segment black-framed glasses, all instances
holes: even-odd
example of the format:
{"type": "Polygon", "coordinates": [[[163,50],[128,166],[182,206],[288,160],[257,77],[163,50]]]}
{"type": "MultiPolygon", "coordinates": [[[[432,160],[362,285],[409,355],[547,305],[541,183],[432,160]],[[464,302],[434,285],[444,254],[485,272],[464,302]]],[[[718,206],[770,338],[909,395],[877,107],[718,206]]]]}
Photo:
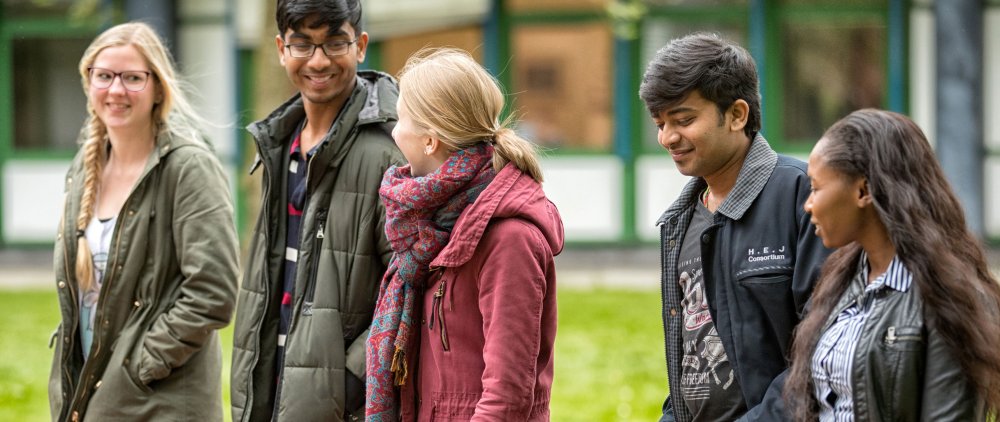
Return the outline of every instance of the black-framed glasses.
{"type": "Polygon", "coordinates": [[[92,86],[98,89],[106,89],[110,87],[116,78],[120,78],[124,88],[129,91],[136,92],[144,90],[152,73],[147,71],[129,71],[115,72],[108,69],[93,67],[88,68],[90,75],[90,82],[92,86]]]}
{"type": "Polygon", "coordinates": [[[347,54],[351,45],[357,42],[357,39],[350,41],[332,41],[320,44],[310,43],[298,43],[285,45],[290,55],[295,58],[311,58],[315,52],[317,47],[322,47],[324,54],[331,57],[347,54]]]}

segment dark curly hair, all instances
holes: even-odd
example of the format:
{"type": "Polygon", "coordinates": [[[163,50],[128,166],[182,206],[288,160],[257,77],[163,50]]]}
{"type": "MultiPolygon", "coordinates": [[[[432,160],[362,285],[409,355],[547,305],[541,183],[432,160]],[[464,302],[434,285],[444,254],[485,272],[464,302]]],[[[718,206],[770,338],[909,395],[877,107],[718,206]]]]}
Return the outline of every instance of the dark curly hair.
{"type": "Polygon", "coordinates": [[[331,30],[337,30],[346,22],[350,23],[354,30],[357,37],[362,31],[362,7],[359,0],[278,0],[275,17],[280,36],[283,38],[289,29],[297,30],[307,23],[311,29],[327,26],[331,30]]]}
{"type": "Polygon", "coordinates": [[[761,116],[758,77],[754,60],[745,49],[712,33],[695,33],[672,41],[656,53],[643,74],[639,95],[653,115],[683,101],[692,92],[696,90],[706,99],[715,103],[721,116],[738,98],[749,104],[749,116],[743,132],[751,139],[761,129],[761,116]]]}

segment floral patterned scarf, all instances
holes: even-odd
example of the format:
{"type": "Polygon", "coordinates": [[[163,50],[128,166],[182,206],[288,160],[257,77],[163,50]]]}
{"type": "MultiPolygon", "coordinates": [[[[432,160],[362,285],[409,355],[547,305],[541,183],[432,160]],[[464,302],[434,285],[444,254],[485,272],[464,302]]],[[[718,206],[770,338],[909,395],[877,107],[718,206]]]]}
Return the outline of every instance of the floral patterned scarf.
{"type": "Polygon", "coordinates": [[[382,282],[366,347],[367,396],[366,421],[397,421],[399,409],[398,386],[404,385],[408,377],[406,358],[410,351],[410,336],[415,327],[414,321],[419,319],[418,301],[429,275],[429,264],[448,243],[452,229],[462,211],[475,201],[496,175],[492,165],[493,147],[485,143],[479,143],[469,148],[453,153],[439,169],[423,177],[411,177],[410,166],[392,167],[386,171],[379,192],[386,209],[385,231],[394,253],[382,282]]]}

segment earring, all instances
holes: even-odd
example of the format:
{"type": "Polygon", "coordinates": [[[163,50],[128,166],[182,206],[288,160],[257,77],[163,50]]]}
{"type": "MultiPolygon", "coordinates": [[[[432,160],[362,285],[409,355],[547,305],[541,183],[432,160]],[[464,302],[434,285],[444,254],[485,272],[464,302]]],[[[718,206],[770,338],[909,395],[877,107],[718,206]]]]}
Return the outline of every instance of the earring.
{"type": "Polygon", "coordinates": [[[433,151],[431,147],[429,146],[424,149],[425,155],[431,155],[431,154],[433,151]]]}

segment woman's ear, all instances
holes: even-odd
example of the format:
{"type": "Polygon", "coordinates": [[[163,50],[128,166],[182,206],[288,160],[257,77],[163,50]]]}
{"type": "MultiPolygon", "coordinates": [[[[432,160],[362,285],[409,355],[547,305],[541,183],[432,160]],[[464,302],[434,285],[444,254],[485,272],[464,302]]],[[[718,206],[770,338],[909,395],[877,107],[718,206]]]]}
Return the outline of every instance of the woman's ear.
{"type": "Polygon", "coordinates": [[[156,104],[160,104],[163,102],[164,98],[164,91],[162,86],[161,86],[159,81],[157,79],[156,83],[155,87],[156,87],[155,91],[154,102],[156,104]]]}
{"type": "Polygon", "coordinates": [[[872,204],[873,199],[872,198],[870,189],[866,178],[860,177],[854,182],[857,195],[857,201],[859,208],[864,208],[872,204]]]}
{"type": "Polygon", "coordinates": [[[424,149],[424,154],[428,156],[433,155],[441,145],[440,141],[434,137],[428,135],[423,139],[424,149]]]}

